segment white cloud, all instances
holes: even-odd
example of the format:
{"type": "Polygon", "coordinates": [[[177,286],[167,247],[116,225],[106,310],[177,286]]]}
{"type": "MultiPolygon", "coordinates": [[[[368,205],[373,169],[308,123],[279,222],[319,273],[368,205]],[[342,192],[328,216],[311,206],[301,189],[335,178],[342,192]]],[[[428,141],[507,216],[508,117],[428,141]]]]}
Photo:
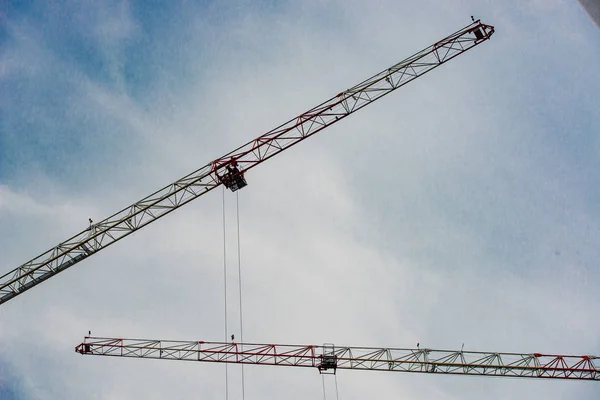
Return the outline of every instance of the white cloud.
{"type": "MultiPolygon", "coordinates": [[[[551,16],[583,38],[567,49],[561,31],[522,36],[547,24],[543,10],[523,16],[511,6],[478,5],[482,20],[497,25],[498,32],[490,41],[247,174],[249,186],[240,192],[244,293],[244,337],[252,341],[408,347],[420,342],[432,347],[481,350],[598,353],[598,325],[591,316],[599,304],[594,238],[600,226],[594,184],[599,178],[577,142],[557,142],[557,131],[579,124],[571,118],[594,120],[591,112],[558,96],[551,101],[544,95],[597,84],[598,80],[580,83],[569,81],[568,58],[584,49],[580,73],[599,74],[584,63],[593,43],[573,25],[573,6],[551,16]],[[554,66],[528,82],[546,64],[554,66]]],[[[70,104],[84,114],[110,116],[110,121],[97,120],[97,130],[133,131],[133,142],[105,139],[116,149],[111,168],[96,164],[81,172],[90,182],[79,187],[52,175],[0,187],[0,264],[5,272],[81,229],[89,217],[102,218],[268,129],[469,22],[474,2],[441,9],[433,2],[404,6],[392,2],[370,7],[356,1],[349,6],[333,3],[285,7],[268,14],[255,13],[230,20],[200,28],[182,22],[164,40],[182,46],[182,60],[208,67],[181,78],[165,64],[149,100],[126,95],[117,84],[98,82],[67,61],[27,52],[16,42],[15,55],[32,54],[31,65],[50,61],[53,68],[66,65],[82,78],[70,104]],[[208,37],[222,37],[217,46],[194,53],[208,37]]],[[[223,366],[79,356],[72,351],[87,331],[108,336],[217,340],[223,337],[221,192],[215,191],[0,307],[1,354],[26,382],[29,398],[185,398],[201,392],[204,397],[223,396],[223,366]]],[[[338,378],[342,398],[402,395],[407,398],[590,398],[598,393],[593,384],[429,376],[342,371],[338,378]]],[[[302,398],[320,396],[321,384],[317,371],[246,367],[247,397],[302,398]]],[[[89,20],[116,43],[141,34],[134,14],[120,7],[89,20]]],[[[230,328],[237,335],[234,196],[227,192],[230,328]]],[[[107,46],[118,67],[127,54],[107,46]]],[[[189,20],[211,18],[186,8],[189,20]]],[[[231,383],[238,382],[239,369],[230,368],[231,383]]]]}

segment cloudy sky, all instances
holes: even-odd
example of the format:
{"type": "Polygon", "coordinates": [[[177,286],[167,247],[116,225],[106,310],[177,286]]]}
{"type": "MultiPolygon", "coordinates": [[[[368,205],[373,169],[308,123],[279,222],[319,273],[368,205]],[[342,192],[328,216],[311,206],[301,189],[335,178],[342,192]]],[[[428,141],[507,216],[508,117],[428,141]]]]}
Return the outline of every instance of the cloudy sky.
{"type": "MultiPolygon", "coordinates": [[[[579,3],[563,0],[493,1],[249,1],[109,1],[0,2],[0,273],[8,272],[86,227],[88,218],[99,220],[470,23],[471,15],[497,28],[491,40],[248,173],[249,186],[239,193],[245,342],[413,347],[416,343],[433,348],[549,353],[600,354],[600,245],[600,98],[600,32],[579,3]]],[[[222,190],[214,191],[0,307],[0,399],[176,399],[225,397],[224,365],[79,356],[73,350],[90,328],[97,336],[193,340],[224,339],[222,190]]],[[[600,385],[592,383],[343,371],[338,374],[339,398],[468,399],[584,399],[600,397],[600,385]]],[[[322,399],[324,390],[317,370],[268,367],[245,367],[246,398],[322,399]]],[[[240,336],[234,194],[225,194],[229,332],[240,336]]],[[[240,368],[229,367],[230,398],[240,398],[240,368]]],[[[329,399],[333,380],[326,380],[329,399]]]]}

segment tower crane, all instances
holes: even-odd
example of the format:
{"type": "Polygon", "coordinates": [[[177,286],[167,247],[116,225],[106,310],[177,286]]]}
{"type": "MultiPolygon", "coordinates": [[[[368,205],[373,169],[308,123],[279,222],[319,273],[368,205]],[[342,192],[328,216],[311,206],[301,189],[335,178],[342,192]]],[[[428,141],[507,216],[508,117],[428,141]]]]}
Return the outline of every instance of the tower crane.
{"type": "Polygon", "coordinates": [[[334,373],[341,369],[408,372],[458,375],[558,379],[600,381],[600,358],[595,356],[574,356],[536,353],[510,353],[443,350],[423,348],[384,348],[336,346],[332,344],[318,345],[263,344],[253,343],[190,341],[175,341],[93,337],[86,336],[83,342],[76,347],[75,351],[83,355],[91,355],[220,363],[243,364],[316,368],[321,373],[334,373]]]}
{"type": "Polygon", "coordinates": [[[156,220],[223,184],[226,188],[235,191],[246,186],[245,172],[307,138],[350,115],[375,101],[489,39],[494,32],[494,27],[476,21],[409,57],[348,89],[232,151],[112,215],[98,222],[90,221],[89,227],[0,277],[0,304],[4,303],[156,220]]]}

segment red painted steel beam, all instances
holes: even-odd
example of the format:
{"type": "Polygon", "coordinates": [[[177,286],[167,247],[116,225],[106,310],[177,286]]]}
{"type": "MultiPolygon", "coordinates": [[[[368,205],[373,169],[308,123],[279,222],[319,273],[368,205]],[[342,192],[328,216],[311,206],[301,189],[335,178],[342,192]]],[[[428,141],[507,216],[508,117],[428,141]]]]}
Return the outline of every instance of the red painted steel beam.
{"type": "Polygon", "coordinates": [[[0,304],[4,303],[156,220],[223,184],[234,191],[245,185],[244,172],[350,115],[386,95],[489,39],[494,32],[494,27],[482,23],[478,20],[402,61],[280,125],[274,129],[243,145],[169,185],[99,222],[91,222],[88,228],[0,277],[0,304]],[[235,166],[237,172],[233,173],[228,169],[235,166]]]}
{"type": "Polygon", "coordinates": [[[389,371],[460,375],[600,381],[600,359],[595,356],[552,355],[537,353],[512,353],[442,350],[422,348],[414,349],[336,346],[332,345],[300,345],[191,341],[176,341],[90,337],[86,337],[82,343],[75,347],[75,351],[83,355],[109,356],[133,358],[142,358],[206,362],[316,368],[321,372],[335,373],[339,369],[389,371]]]}

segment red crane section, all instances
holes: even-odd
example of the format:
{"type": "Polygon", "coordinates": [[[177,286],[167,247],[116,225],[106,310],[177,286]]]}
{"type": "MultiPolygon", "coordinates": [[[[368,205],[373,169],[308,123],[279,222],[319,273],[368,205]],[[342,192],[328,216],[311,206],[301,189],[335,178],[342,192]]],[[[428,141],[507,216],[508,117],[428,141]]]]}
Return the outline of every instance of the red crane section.
{"type": "MultiPolygon", "coordinates": [[[[212,171],[218,171],[229,165],[239,166],[235,173],[242,173],[247,170],[355,112],[367,105],[459,55],[480,43],[490,38],[494,31],[494,27],[481,23],[479,20],[381,72],[303,113],[220,158],[212,162],[212,171]]],[[[232,190],[238,190],[226,184],[232,190]]]]}
{"type": "Polygon", "coordinates": [[[189,341],[177,341],[87,337],[74,350],[80,354],[87,355],[224,363],[316,368],[322,373],[334,373],[340,369],[407,372],[479,376],[511,377],[600,381],[600,359],[595,356],[587,356],[554,355],[535,353],[512,353],[442,350],[423,348],[414,349],[336,346],[332,344],[320,345],[300,345],[189,341]]]}
{"type": "Polygon", "coordinates": [[[473,23],[364,81],[338,94],[326,101],[180,179],[101,221],[94,224],[91,220],[88,228],[0,277],[0,304],[4,303],[156,220],[223,184],[233,192],[247,185],[244,172],[346,117],[485,41],[494,34],[494,28],[477,20],[473,23]]]}

